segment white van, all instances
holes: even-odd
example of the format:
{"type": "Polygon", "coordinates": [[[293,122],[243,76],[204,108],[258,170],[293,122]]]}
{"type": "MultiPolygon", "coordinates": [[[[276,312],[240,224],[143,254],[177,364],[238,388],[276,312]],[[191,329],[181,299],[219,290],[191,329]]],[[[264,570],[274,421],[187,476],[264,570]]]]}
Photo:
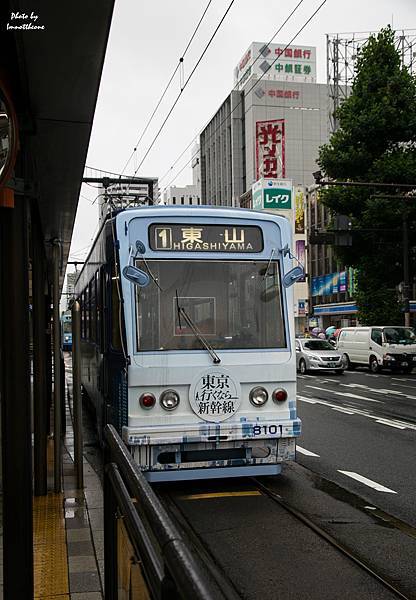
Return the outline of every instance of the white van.
{"type": "Polygon", "coordinates": [[[352,369],[356,366],[368,366],[373,373],[377,373],[383,368],[394,370],[401,370],[409,374],[416,365],[416,336],[413,328],[398,326],[370,326],[368,327],[356,327],[342,328],[339,334],[337,342],[337,349],[341,353],[344,368],[352,369]]]}

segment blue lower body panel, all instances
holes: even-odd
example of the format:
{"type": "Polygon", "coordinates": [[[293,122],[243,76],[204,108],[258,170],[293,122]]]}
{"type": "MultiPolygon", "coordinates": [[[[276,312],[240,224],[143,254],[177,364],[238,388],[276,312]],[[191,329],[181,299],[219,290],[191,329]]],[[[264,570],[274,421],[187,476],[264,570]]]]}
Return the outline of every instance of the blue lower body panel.
{"type": "Polygon", "coordinates": [[[273,465],[254,465],[235,467],[204,468],[198,469],[167,470],[155,471],[144,471],[143,474],[149,482],[159,482],[174,481],[208,479],[255,476],[270,475],[280,475],[282,468],[280,463],[273,465]]]}

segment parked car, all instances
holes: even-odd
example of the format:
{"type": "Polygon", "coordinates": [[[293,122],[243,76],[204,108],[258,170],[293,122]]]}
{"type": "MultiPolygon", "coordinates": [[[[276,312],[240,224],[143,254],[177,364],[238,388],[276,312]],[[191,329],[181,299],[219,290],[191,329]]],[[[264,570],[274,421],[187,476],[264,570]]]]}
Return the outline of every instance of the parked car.
{"type": "Polygon", "coordinates": [[[301,338],[295,340],[296,350],[296,362],[297,368],[303,375],[309,371],[320,371],[333,370],[338,374],[342,374],[344,371],[340,353],[334,349],[332,345],[325,340],[314,338],[301,338]]]}
{"type": "Polygon", "coordinates": [[[409,374],[416,365],[416,335],[412,328],[400,326],[369,326],[367,327],[360,327],[342,328],[338,337],[337,349],[341,354],[344,368],[352,369],[356,366],[367,366],[374,374],[385,368],[395,371],[401,370],[409,374]]]}

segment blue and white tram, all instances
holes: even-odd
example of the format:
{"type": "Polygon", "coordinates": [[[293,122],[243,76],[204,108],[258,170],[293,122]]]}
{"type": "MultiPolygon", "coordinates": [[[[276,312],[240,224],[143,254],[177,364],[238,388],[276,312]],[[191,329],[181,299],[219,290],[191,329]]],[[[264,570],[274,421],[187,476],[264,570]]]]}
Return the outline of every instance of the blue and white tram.
{"type": "Polygon", "coordinates": [[[76,294],[81,303],[82,386],[96,407],[99,426],[108,421],[115,424],[147,478],[152,481],[274,474],[280,473],[282,462],[295,457],[295,438],[300,435],[301,424],[296,412],[296,378],[292,285],[304,272],[298,267],[292,268],[290,224],[284,217],[242,209],[155,206],[124,210],[108,219],[101,229],[76,285],[76,294]]]}
{"type": "Polygon", "coordinates": [[[62,313],[60,320],[61,322],[61,342],[63,351],[72,351],[72,316],[70,312],[62,313]]]}

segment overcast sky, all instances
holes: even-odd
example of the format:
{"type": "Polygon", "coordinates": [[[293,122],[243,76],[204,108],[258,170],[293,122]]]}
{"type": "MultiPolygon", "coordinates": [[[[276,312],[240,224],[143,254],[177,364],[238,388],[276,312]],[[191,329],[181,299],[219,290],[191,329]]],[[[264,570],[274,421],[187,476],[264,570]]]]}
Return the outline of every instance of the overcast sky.
{"type": "MultiPolygon", "coordinates": [[[[209,0],[116,0],[88,155],[87,165],[118,173],[123,169],[162,92],[175,68],[209,0]]],[[[175,108],[159,138],[137,175],[161,178],[216,111],[233,87],[233,70],[252,41],[269,42],[299,0],[235,0],[226,18],[175,108]]],[[[326,83],[326,33],[376,31],[392,22],[395,29],[416,28],[416,0],[328,0],[317,15],[296,38],[293,43],[317,47],[318,82],[326,83]]],[[[96,189],[83,184],[71,247],[71,258],[83,259],[96,231],[97,217],[96,189]]],[[[184,64],[185,80],[191,71],[227,8],[232,0],[212,0],[206,15],[185,57],[184,64]]],[[[125,173],[132,174],[143,157],[180,90],[180,81],[178,73],[152,124],[137,150],[137,158],[131,161],[125,173]]],[[[304,0],[300,7],[273,42],[288,44],[323,0],[304,0]]],[[[165,187],[191,157],[190,149],[168,176],[161,181],[161,188],[165,187]]],[[[191,170],[189,166],[175,181],[175,186],[191,183],[191,170]]]]}

